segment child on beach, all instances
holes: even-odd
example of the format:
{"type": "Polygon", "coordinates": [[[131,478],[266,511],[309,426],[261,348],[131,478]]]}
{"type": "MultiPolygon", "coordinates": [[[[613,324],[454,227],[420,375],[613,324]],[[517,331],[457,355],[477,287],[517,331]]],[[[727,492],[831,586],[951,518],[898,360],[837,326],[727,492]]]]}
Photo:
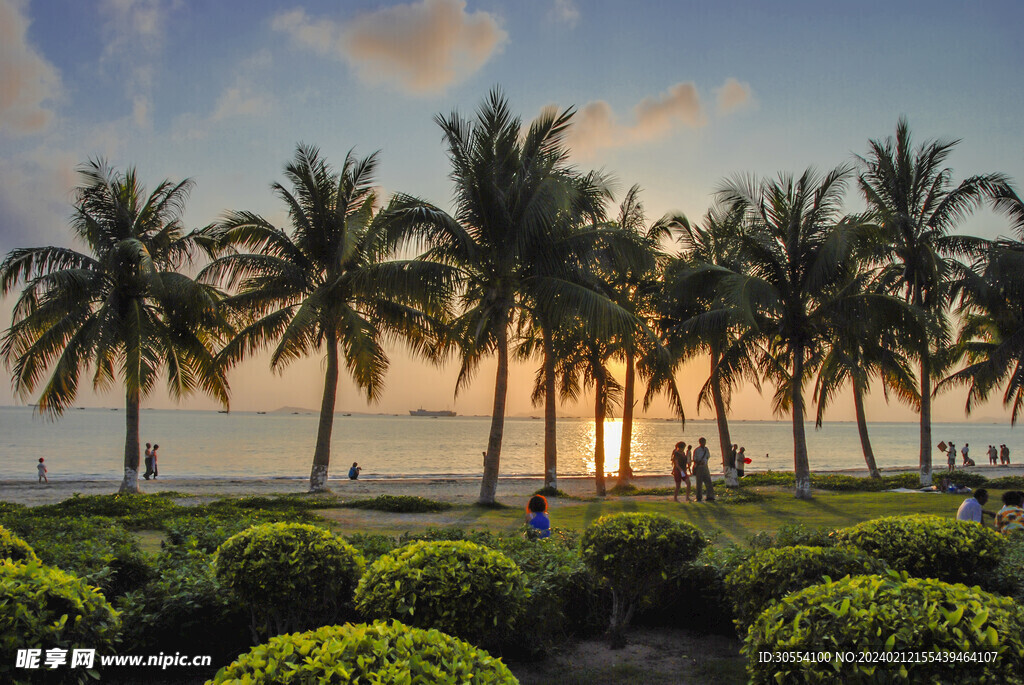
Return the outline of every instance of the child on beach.
{"type": "Polygon", "coordinates": [[[44,463],[44,458],[40,457],[38,461],[37,467],[38,477],[38,483],[48,483],[47,473],[47,469],[44,463]]]}
{"type": "Polygon", "coordinates": [[[547,502],[546,498],[540,495],[535,495],[530,498],[527,505],[526,522],[530,527],[536,531],[535,536],[541,538],[549,538],[551,533],[550,526],[550,520],[547,514],[547,502]]]}
{"type": "Polygon", "coordinates": [[[357,480],[361,471],[361,467],[359,467],[357,462],[353,462],[351,468],[349,469],[348,476],[350,480],[357,480]]]}

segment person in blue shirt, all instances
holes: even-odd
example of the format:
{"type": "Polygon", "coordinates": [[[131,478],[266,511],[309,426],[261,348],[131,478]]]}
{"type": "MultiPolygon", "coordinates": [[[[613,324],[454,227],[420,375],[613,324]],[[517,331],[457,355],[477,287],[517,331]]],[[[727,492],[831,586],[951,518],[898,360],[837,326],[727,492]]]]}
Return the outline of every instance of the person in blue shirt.
{"type": "Polygon", "coordinates": [[[537,537],[541,538],[545,538],[549,537],[551,533],[550,526],[550,520],[547,514],[547,502],[546,498],[540,495],[534,495],[528,502],[527,506],[526,521],[529,526],[536,530],[537,537]]]}
{"type": "Polygon", "coordinates": [[[357,462],[354,462],[352,466],[349,470],[348,475],[349,479],[353,480],[357,480],[361,471],[361,467],[359,467],[357,462]]]}

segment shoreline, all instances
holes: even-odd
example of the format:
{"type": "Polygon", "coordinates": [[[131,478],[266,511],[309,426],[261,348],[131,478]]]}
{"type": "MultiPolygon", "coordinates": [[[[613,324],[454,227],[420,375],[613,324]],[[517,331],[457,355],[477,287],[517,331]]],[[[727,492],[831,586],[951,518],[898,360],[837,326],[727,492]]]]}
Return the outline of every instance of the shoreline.
{"type": "MultiPolygon", "coordinates": [[[[369,476],[353,482],[344,477],[329,480],[330,491],[337,497],[367,498],[383,494],[420,496],[456,504],[472,504],[479,499],[480,476],[421,475],[417,476],[369,476]]],[[[190,496],[206,498],[233,496],[284,494],[301,494],[307,492],[308,478],[295,476],[242,477],[182,476],[140,483],[143,494],[177,490],[190,496]]],[[[0,500],[33,506],[56,503],[77,494],[86,495],[116,494],[121,478],[92,478],[65,481],[54,478],[49,484],[39,484],[33,479],[0,479],[0,500]]],[[[539,476],[501,476],[498,481],[497,500],[506,503],[522,500],[543,487],[543,479],[539,476]]],[[[594,496],[594,476],[560,476],[557,487],[571,496],[594,496]]],[[[1024,476],[1024,464],[1012,464],[1008,466],[981,465],[957,470],[953,473],[979,473],[988,477],[1009,476],[1024,476]]],[[[671,487],[674,483],[670,474],[633,476],[632,482],[642,488],[671,487]]],[[[815,471],[817,475],[836,474],[868,478],[867,468],[815,471]]],[[[916,467],[892,467],[880,469],[884,475],[917,471],[916,467]]],[[[934,470],[933,478],[941,478],[945,471],[934,470]]],[[[712,475],[714,481],[722,481],[721,473],[712,475]]],[[[614,478],[607,480],[609,489],[614,486],[614,478]]],[[[791,473],[791,468],[772,472],[791,473]]]]}

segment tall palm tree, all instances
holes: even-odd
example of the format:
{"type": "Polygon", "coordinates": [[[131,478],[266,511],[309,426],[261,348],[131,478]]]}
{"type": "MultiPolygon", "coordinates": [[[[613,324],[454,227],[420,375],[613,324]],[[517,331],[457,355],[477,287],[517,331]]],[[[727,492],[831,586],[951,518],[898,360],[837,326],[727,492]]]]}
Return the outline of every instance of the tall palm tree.
{"type": "Polygon", "coordinates": [[[743,212],[745,226],[738,236],[738,244],[746,265],[745,272],[725,277],[720,284],[721,301],[760,335],[768,353],[760,359],[761,369],[776,380],[775,410],[793,414],[795,493],[798,498],[810,498],[810,478],[804,422],[805,411],[803,388],[827,343],[826,322],[832,311],[845,306],[844,298],[828,298],[830,286],[842,280],[851,265],[848,257],[854,238],[840,213],[848,168],[841,167],[821,176],[809,168],[798,178],[781,174],[777,180],[738,179],[725,184],[717,194],[724,205],[743,212]]]}
{"type": "Polygon", "coordinates": [[[884,235],[879,244],[885,246],[875,257],[884,265],[883,276],[906,301],[928,312],[934,332],[929,341],[916,352],[920,362],[920,480],[923,485],[931,485],[932,471],[931,403],[933,377],[938,371],[935,360],[949,336],[946,314],[950,277],[958,271],[957,257],[972,257],[982,248],[979,240],[953,233],[960,221],[1006,180],[998,174],[972,176],[953,187],[952,170],[943,165],[958,141],[926,141],[914,149],[907,119],[899,118],[895,138],[869,142],[869,154],[858,158],[861,166],[859,186],[870,209],[876,213],[884,235]]]}
{"type": "Polygon", "coordinates": [[[551,246],[559,216],[572,208],[576,197],[578,174],[569,166],[564,138],[574,110],[546,110],[525,130],[500,91],[493,90],[470,122],[456,113],[435,119],[442,129],[452,166],[451,178],[454,184],[454,216],[423,200],[407,196],[395,196],[386,213],[393,231],[415,231],[430,247],[424,257],[455,267],[462,278],[458,297],[461,313],[450,326],[450,338],[458,343],[461,359],[456,392],[468,382],[484,357],[495,354],[497,358],[494,398],[479,501],[483,504],[494,504],[498,478],[508,384],[510,340],[531,308],[545,313],[547,325],[555,325],[568,316],[578,316],[598,326],[603,322],[622,324],[629,316],[613,311],[597,293],[554,275],[554,269],[537,268],[536,258],[557,261],[566,257],[551,246]]]}
{"type": "Polygon", "coordinates": [[[430,356],[437,351],[430,338],[447,299],[449,270],[438,264],[416,260],[394,260],[394,243],[375,219],[374,173],[377,165],[376,153],[358,160],[350,151],[338,173],[320,155],[318,148],[299,144],[293,161],[284,168],[293,190],[275,182],[271,189],[288,207],[290,231],[280,228],[253,212],[231,211],[209,233],[222,246],[234,249],[205,268],[200,276],[238,290],[224,302],[248,320],[220,354],[220,361],[228,368],[252,353],[272,345],[271,369],[278,370],[295,360],[319,350],[326,356],[325,379],[310,478],[310,492],[326,491],[339,371],[342,362],[369,402],[378,400],[389,363],[383,343],[397,339],[405,341],[414,351],[430,356]]]}
{"type": "MultiPolygon", "coordinates": [[[[700,225],[677,222],[678,239],[683,251],[681,256],[670,263],[666,269],[664,290],[658,305],[661,317],[659,324],[677,356],[687,359],[706,352],[710,360],[710,373],[698,396],[698,406],[707,406],[715,412],[724,466],[732,447],[727,415],[732,393],[744,378],[759,388],[759,378],[754,362],[758,352],[751,348],[756,338],[742,320],[732,316],[732,310],[717,306],[719,285],[725,277],[741,273],[744,267],[738,240],[745,211],[716,205],[708,211],[700,225]]],[[[738,485],[734,470],[726,473],[730,485],[738,485]]]]}
{"type": "Polygon", "coordinates": [[[185,233],[181,218],[193,181],[163,181],[148,196],[133,167],[120,174],[98,159],[80,167],[71,227],[75,237],[86,245],[87,254],[55,246],[15,249],[0,263],[0,290],[6,295],[21,283],[26,284],[14,306],[12,326],[2,336],[2,356],[13,373],[14,388],[22,397],[30,396],[47,373],[51,374],[38,399],[38,411],[57,417],[73,404],[81,375],[91,369],[93,389],[104,390],[120,379],[125,389],[126,431],[121,492],[138,492],[140,401],[152,392],[164,368],[169,392],[177,400],[199,388],[228,407],[228,384],[222,371],[214,365],[214,351],[228,330],[220,312],[218,292],[177,271],[199,250],[210,246],[198,232],[185,233]]]}
{"type": "Polygon", "coordinates": [[[959,313],[963,323],[957,351],[966,356],[968,365],[942,382],[939,387],[955,384],[968,384],[966,409],[969,414],[977,403],[987,400],[992,391],[1004,385],[1003,405],[1011,407],[1011,425],[1015,424],[1024,405],[1024,203],[1014,189],[1005,184],[993,194],[996,209],[1009,215],[1016,237],[996,240],[985,254],[980,274],[966,273],[962,283],[964,303],[959,313]]]}

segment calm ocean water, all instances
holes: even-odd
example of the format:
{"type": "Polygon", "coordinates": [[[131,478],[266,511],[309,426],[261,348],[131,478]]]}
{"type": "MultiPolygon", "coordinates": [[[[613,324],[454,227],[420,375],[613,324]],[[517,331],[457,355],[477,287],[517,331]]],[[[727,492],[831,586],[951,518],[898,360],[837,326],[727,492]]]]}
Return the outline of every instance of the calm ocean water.
{"type": "MultiPolygon", "coordinates": [[[[308,477],[317,428],[317,414],[268,413],[144,410],[141,419],[142,442],[160,443],[160,474],[175,477],[308,477]]],[[[490,421],[483,417],[338,416],[335,421],[332,450],[332,477],[343,477],[352,461],[362,464],[364,477],[439,476],[480,476],[490,421]]],[[[37,458],[45,456],[51,478],[93,477],[120,478],[124,436],[124,412],[104,409],[72,410],[56,422],[37,416],[30,407],[0,407],[0,478],[35,478],[37,458]]],[[[717,430],[713,421],[688,421],[683,431],[677,422],[641,419],[635,422],[632,446],[634,472],[641,474],[668,473],[669,454],[676,441],[694,442],[705,435],[717,460],[717,430]]],[[[736,422],[730,424],[733,441],[745,446],[752,471],[792,469],[792,430],[790,422],[736,422]]],[[[864,468],[864,461],[854,423],[826,423],[820,431],[808,426],[809,459],[812,470],[864,468]]],[[[511,418],[506,419],[500,475],[538,475],[542,472],[543,420],[511,418]]],[[[1013,429],[1007,424],[935,424],[934,439],[970,444],[976,462],[985,464],[987,444],[1008,444],[1013,462],[1024,460],[1024,429],[1013,429]]],[[[563,418],[558,421],[559,475],[593,474],[593,421],[563,418]]],[[[912,423],[877,423],[869,426],[876,457],[881,468],[917,465],[918,427],[912,423]]],[[[617,468],[620,421],[606,423],[606,472],[617,468]]],[[[946,463],[936,449],[934,464],[946,463]]]]}

